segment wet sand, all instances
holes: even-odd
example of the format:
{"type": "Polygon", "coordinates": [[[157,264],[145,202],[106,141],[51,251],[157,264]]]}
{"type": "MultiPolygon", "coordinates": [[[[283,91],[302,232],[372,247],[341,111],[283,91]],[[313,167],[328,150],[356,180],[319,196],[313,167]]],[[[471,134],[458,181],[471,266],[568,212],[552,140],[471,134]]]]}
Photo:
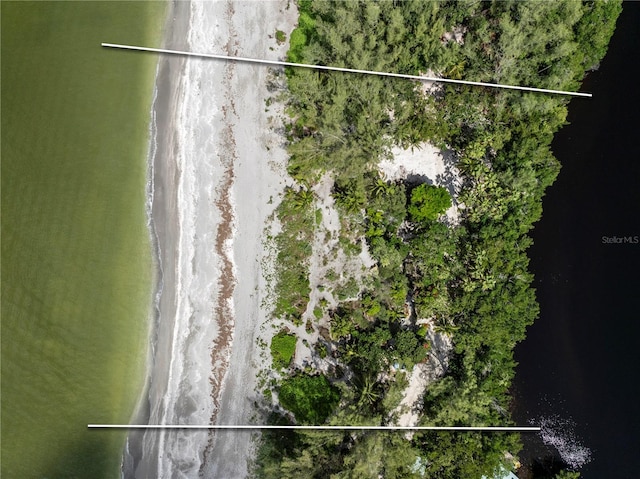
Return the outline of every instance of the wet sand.
{"type": "MultiPolygon", "coordinates": [[[[148,364],[148,381],[133,422],[137,424],[153,424],[158,415],[159,399],[163,397],[166,389],[172,329],[168,327],[166,319],[175,315],[175,277],[178,222],[176,186],[179,174],[174,158],[178,147],[175,128],[176,108],[178,104],[185,59],[175,56],[160,56],[156,77],[155,97],[152,107],[150,166],[149,174],[150,186],[148,193],[151,207],[150,226],[156,257],[157,278],[154,319],[152,326],[148,364]]],[[[157,469],[157,433],[135,430],[130,432],[124,457],[123,469],[125,477],[152,477],[157,469]]],[[[186,2],[172,2],[168,9],[162,48],[183,49],[187,47],[187,33],[189,28],[190,4],[186,2]]]]}

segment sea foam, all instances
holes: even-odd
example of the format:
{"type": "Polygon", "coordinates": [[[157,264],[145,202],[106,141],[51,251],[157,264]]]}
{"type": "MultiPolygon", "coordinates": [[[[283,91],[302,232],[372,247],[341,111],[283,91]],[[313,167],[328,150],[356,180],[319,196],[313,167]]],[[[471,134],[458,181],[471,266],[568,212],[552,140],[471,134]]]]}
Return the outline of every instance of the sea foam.
{"type": "Polygon", "coordinates": [[[582,444],[575,432],[575,423],[570,419],[561,417],[556,415],[546,416],[530,421],[531,425],[536,425],[541,428],[540,435],[544,443],[555,448],[563,461],[573,469],[578,469],[591,461],[592,455],[591,450],[582,444]]]}
{"type": "MultiPolygon", "coordinates": [[[[219,332],[215,317],[220,275],[220,260],[215,251],[215,237],[222,217],[216,207],[223,170],[218,161],[218,133],[214,125],[219,124],[222,113],[219,106],[222,96],[222,69],[220,63],[191,58],[186,64],[182,81],[182,94],[176,120],[178,144],[176,160],[179,172],[179,182],[177,192],[179,226],[176,277],[176,314],[173,324],[173,336],[167,388],[163,403],[160,420],[162,424],[208,424],[214,414],[212,396],[216,394],[211,383],[211,347],[219,332]]],[[[158,439],[158,477],[197,477],[208,441],[208,431],[180,430],[162,430],[158,439]]],[[[223,22],[218,22],[212,4],[192,2],[188,42],[191,51],[209,51],[216,42],[217,31],[223,22]]],[[[170,317],[160,321],[171,321],[170,317]]]]}

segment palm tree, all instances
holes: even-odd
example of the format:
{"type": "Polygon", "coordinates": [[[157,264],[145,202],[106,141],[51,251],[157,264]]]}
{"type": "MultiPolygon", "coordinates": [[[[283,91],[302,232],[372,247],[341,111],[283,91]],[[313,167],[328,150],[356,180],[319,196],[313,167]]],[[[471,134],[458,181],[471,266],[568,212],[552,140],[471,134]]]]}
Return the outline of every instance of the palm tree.
{"type": "Polygon", "coordinates": [[[393,186],[385,181],[381,178],[378,178],[375,182],[369,185],[369,190],[373,197],[377,197],[386,196],[390,194],[393,190],[393,186]]]}
{"type": "Polygon", "coordinates": [[[296,196],[296,205],[299,205],[299,209],[304,209],[312,204],[314,198],[314,194],[312,190],[302,188],[304,189],[299,190],[296,196]]]}
{"type": "Polygon", "coordinates": [[[442,335],[451,336],[459,330],[459,326],[456,326],[451,319],[444,316],[439,316],[436,321],[436,324],[434,329],[437,333],[442,335]]]}
{"type": "Polygon", "coordinates": [[[374,404],[381,397],[380,393],[376,391],[378,383],[370,374],[361,379],[357,381],[357,386],[359,390],[360,394],[358,402],[359,406],[363,405],[370,406],[374,404]]]}
{"type": "Polygon", "coordinates": [[[447,72],[447,77],[453,79],[457,79],[457,80],[461,79],[466,65],[466,61],[463,60],[451,66],[447,72]]]}
{"type": "Polygon", "coordinates": [[[345,210],[350,213],[357,213],[362,207],[360,199],[355,195],[355,191],[351,188],[348,189],[338,190],[333,194],[337,203],[345,210]]]}
{"type": "Polygon", "coordinates": [[[302,211],[309,207],[312,203],[314,198],[314,194],[312,190],[303,187],[298,190],[292,188],[288,188],[285,193],[287,200],[291,201],[294,209],[300,211],[302,211]]]}

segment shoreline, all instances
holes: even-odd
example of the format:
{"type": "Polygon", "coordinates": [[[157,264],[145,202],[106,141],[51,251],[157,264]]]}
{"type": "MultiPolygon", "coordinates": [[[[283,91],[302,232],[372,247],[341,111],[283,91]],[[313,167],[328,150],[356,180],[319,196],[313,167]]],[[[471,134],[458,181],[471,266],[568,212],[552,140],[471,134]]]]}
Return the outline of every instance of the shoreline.
{"type": "MultiPolygon", "coordinates": [[[[151,237],[154,259],[155,281],[150,322],[146,381],[133,417],[137,418],[135,422],[140,424],[153,423],[152,418],[157,417],[159,404],[153,404],[152,397],[164,396],[162,386],[166,384],[166,364],[162,361],[164,352],[166,357],[172,337],[172,330],[161,324],[161,311],[175,310],[175,293],[174,286],[176,256],[171,246],[175,244],[175,232],[178,228],[177,195],[176,189],[178,172],[174,162],[168,161],[176,152],[178,146],[175,131],[176,107],[180,99],[185,58],[163,56],[158,60],[151,113],[151,133],[148,163],[147,204],[149,233],[151,237]]],[[[151,460],[158,454],[158,446],[153,434],[143,431],[132,430],[128,435],[123,461],[123,477],[145,477],[151,475],[154,468],[151,460]]],[[[172,2],[168,5],[162,39],[163,48],[185,48],[186,33],[189,27],[190,1],[172,2]]]]}

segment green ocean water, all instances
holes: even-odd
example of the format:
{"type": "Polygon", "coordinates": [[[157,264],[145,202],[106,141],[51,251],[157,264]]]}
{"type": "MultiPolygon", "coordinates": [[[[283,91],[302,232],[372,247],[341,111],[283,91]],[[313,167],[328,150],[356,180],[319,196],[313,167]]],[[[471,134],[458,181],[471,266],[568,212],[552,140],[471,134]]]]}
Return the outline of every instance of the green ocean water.
{"type": "Polygon", "coordinates": [[[118,477],[125,432],[86,429],[88,423],[128,423],[143,381],[153,281],[153,262],[145,209],[145,190],[149,119],[157,56],[102,49],[100,42],[109,42],[159,46],[166,5],[162,2],[10,2],[2,1],[1,114],[2,286],[1,302],[2,441],[1,472],[2,478],[85,478],[118,477]]]}

